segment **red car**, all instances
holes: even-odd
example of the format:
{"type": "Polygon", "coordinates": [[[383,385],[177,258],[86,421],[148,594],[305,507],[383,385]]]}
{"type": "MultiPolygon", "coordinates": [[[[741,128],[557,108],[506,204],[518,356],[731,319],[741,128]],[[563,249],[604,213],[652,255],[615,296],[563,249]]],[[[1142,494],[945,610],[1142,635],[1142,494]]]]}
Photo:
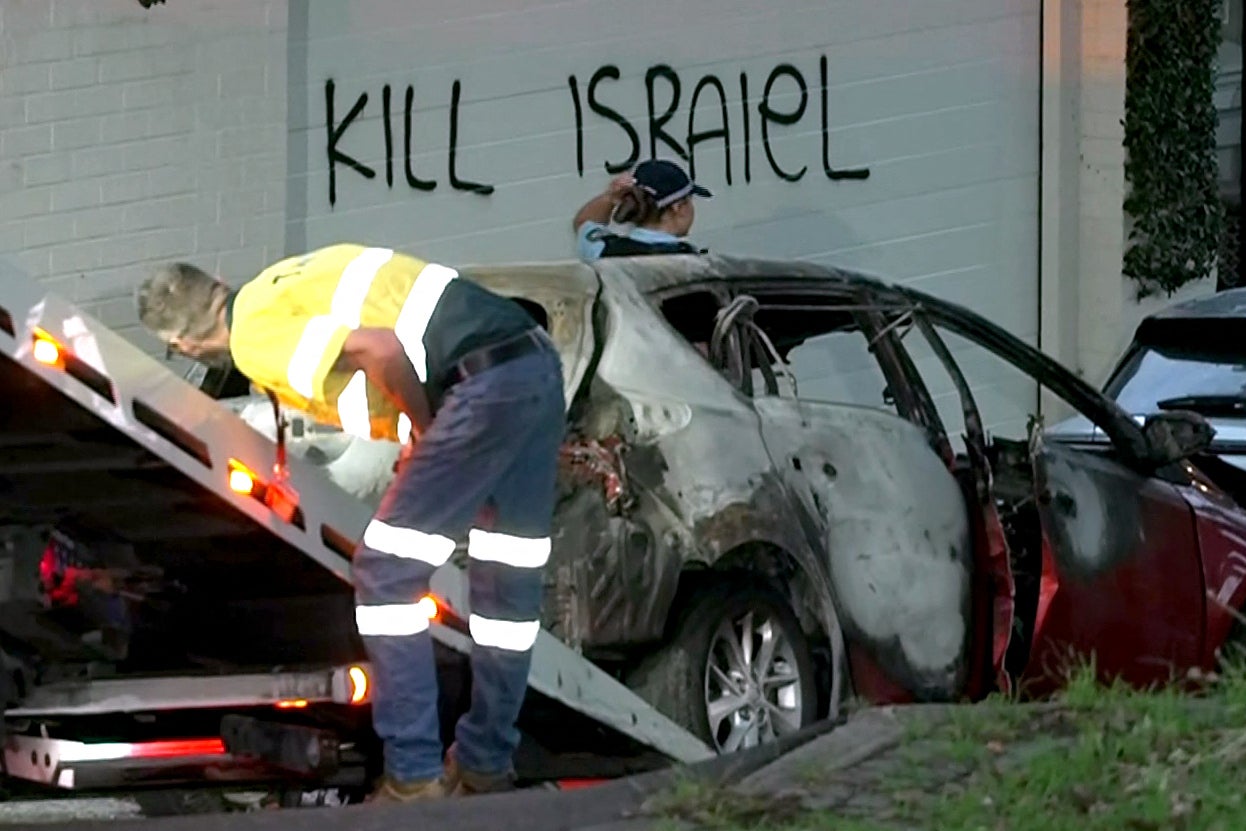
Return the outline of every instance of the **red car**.
{"type": "MultiPolygon", "coordinates": [[[[999,688],[1040,695],[1058,688],[1071,669],[1092,657],[1101,678],[1146,685],[1182,679],[1193,670],[1214,671],[1246,597],[1246,511],[1199,467],[1216,431],[1198,414],[1173,410],[1135,418],[1051,359],[991,323],[962,308],[900,288],[874,288],[862,299],[876,310],[885,335],[877,340],[879,361],[893,360],[917,400],[940,398],[934,366],[938,364],[953,395],[941,402],[942,420],[959,408],[962,447],[947,457],[966,489],[975,539],[974,657],[962,692],[972,698],[999,688]],[[1096,425],[1098,441],[1089,443],[1043,430],[1042,420],[1017,407],[1018,392],[1035,389],[1096,425]],[[1004,400],[1000,388],[1014,393],[1004,400]]],[[[869,658],[872,648],[849,644],[857,692],[876,702],[913,700],[913,687],[869,658]]]]}

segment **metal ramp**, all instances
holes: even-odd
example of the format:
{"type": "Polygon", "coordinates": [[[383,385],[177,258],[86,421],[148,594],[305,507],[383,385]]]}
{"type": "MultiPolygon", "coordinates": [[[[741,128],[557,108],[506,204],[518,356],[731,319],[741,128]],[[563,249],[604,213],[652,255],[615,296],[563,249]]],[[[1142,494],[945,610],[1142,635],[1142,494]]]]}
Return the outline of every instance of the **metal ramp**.
{"type": "MultiPolygon", "coordinates": [[[[235,510],[348,584],[351,552],[371,516],[367,507],[335,486],[322,471],[297,459],[288,460],[289,484],[297,494],[297,508],[287,520],[262,500],[230,489],[229,478],[238,468],[257,473],[271,470],[276,446],[236,416],[113,331],[32,281],[0,274],[0,353],[63,395],[66,407],[81,407],[220,498],[235,510]]],[[[695,762],[714,755],[706,744],[663,715],[615,679],[543,629],[533,651],[530,688],[680,762],[695,762]]],[[[469,613],[465,574],[451,563],[434,574],[432,588],[442,605],[464,621],[469,613]]],[[[460,653],[470,652],[471,639],[447,625],[433,624],[432,633],[437,640],[460,653]]],[[[94,695],[85,681],[75,700],[106,700],[110,694],[102,689],[94,695]]]]}

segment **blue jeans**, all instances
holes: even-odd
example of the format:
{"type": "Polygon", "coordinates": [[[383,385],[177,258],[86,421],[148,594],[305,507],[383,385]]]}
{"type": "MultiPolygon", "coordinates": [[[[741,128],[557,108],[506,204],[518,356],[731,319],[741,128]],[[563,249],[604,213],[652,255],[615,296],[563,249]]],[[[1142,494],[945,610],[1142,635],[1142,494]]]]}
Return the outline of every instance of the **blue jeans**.
{"type": "Polygon", "coordinates": [[[542,597],[542,568],[548,559],[558,453],[565,431],[565,408],[559,357],[548,343],[541,349],[471,376],[451,388],[428,430],[399,469],[365,534],[353,563],[357,623],[373,668],[373,724],[384,745],[386,773],[397,780],[431,779],[441,773],[443,750],[439,733],[438,690],[427,612],[416,603],[428,590],[432,572],[447,561],[464,534],[468,541],[472,687],[470,708],[455,727],[456,760],[465,769],[486,775],[509,772],[519,737],[516,721],[524,698],[542,597]]]}

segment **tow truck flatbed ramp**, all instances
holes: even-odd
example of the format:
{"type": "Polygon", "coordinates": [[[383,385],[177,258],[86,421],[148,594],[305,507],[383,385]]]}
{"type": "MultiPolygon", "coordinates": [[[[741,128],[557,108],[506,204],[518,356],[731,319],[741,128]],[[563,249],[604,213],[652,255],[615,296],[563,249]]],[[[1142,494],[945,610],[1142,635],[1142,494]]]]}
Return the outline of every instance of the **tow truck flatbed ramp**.
{"type": "MultiPolygon", "coordinates": [[[[0,526],[38,522],[72,512],[78,499],[91,504],[95,522],[106,522],[121,541],[152,535],[160,542],[184,537],[207,544],[236,545],[239,563],[249,557],[250,544],[272,546],[270,557],[305,558],[326,574],[349,585],[351,551],[371,516],[368,507],[336,486],[323,472],[295,457],[288,461],[288,482],[297,495],[297,508],[288,521],[258,496],[275,457],[274,443],[130,342],[69,303],[26,278],[0,273],[0,380],[7,402],[0,409],[0,478],[17,483],[15,508],[0,508],[0,526]],[[173,519],[153,487],[145,516],[133,517],[134,494],[125,503],[116,482],[137,488],[142,501],[145,466],[161,466],[164,486],[173,480],[192,483],[220,508],[216,517],[198,517],[189,525],[173,519]],[[261,486],[247,495],[230,488],[230,476],[239,469],[254,477],[261,486]],[[92,478],[126,468],[131,475],[85,491],[92,478]],[[50,401],[24,421],[23,412],[43,396],[50,401]],[[213,542],[217,527],[228,527],[227,542],[213,542]],[[90,442],[82,439],[87,423],[95,432],[90,442]],[[72,484],[47,485],[50,475],[72,484]],[[239,523],[255,536],[240,538],[239,523]]],[[[714,755],[705,743],[666,717],[603,670],[542,629],[534,649],[530,688],[679,762],[694,762],[714,755]]],[[[181,695],[188,707],[206,699],[272,695],[268,673],[224,674],[205,682],[188,672],[184,676],[64,681],[32,688],[13,712],[30,716],[108,711],[112,708],[176,707],[181,695]]],[[[431,588],[451,621],[469,614],[465,574],[456,560],[434,574],[431,588]]],[[[471,650],[470,637],[452,625],[434,623],[431,633],[443,645],[464,655],[471,650]]],[[[313,673],[331,697],[341,669],[313,673]]]]}

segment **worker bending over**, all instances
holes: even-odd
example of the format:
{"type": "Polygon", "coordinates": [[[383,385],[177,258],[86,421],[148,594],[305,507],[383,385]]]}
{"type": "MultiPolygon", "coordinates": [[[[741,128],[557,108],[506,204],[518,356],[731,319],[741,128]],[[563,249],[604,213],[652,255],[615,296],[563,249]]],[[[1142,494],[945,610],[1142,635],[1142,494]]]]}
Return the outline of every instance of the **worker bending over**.
{"type": "Polygon", "coordinates": [[[505,789],[513,782],[512,756],[520,738],[516,726],[539,626],[542,568],[548,559],[558,450],[566,427],[560,358],[545,334],[523,308],[448,268],[384,248],[339,244],[281,260],[233,293],[225,283],[192,265],[178,262],[161,268],[137,290],[141,322],[174,350],[207,364],[233,364],[254,383],[287,405],[361,438],[397,440],[405,445],[394,477],[353,558],[356,622],[374,669],[373,724],[384,745],[385,774],[373,798],[401,801],[505,789]],[[468,540],[472,687],[470,710],[456,724],[454,742],[443,758],[438,715],[438,692],[427,608],[420,604],[434,570],[447,562],[461,537],[468,540]]]}

